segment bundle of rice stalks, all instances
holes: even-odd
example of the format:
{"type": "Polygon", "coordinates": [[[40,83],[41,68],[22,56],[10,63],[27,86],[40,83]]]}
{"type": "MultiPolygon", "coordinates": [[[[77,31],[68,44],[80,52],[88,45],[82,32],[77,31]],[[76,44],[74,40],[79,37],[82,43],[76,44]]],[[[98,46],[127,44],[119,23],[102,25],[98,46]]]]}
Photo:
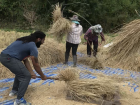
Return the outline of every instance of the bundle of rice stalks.
{"type": "MultiPolygon", "coordinates": [[[[131,69],[136,70],[138,69],[134,67],[137,65],[135,64],[140,63],[138,59],[137,62],[135,62],[139,55],[140,49],[139,51],[140,41],[140,19],[137,20],[135,20],[131,22],[122,28],[121,32],[118,33],[120,38],[115,44],[113,44],[109,50],[109,55],[108,59],[112,61],[108,61],[111,63],[114,59],[117,63],[119,67],[119,65],[125,66],[123,67],[130,70],[131,69]]],[[[115,63],[114,65],[116,65],[115,63]]]]}
{"type": "Polygon", "coordinates": [[[71,22],[67,19],[64,18],[62,13],[61,12],[61,7],[58,5],[57,4],[53,12],[53,23],[50,27],[48,31],[48,34],[53,35],[59,42],[62,41],[64,35],[68,33],[70,31],[71,27],[71,22]]]}
{"type": "Polygon", "coordinates": [[[115,83],[110,82],[113,80],[107,79],[100,79],[98,78],[93,80],[87,79],[78,80],[74,81],[68,82],[67,87],[68,96],[72,98],[74,100],[76,100],[86,102],[90,102],[104,100],[110,100],[114,99],[114,98],[118,91],[118,88],[113,84],[115,83]]]}
{"type": "Polygon", "coordinates": [[[61,7],[63,6],[59,5],[59,3],[54,6],[54,11],[52,13],[53,19],[53,23],[55,23],[58,19],[63,17],[63,15],[61,11],[61,7]]]}
{"type": "Polygon", "coordinates": [[[68,81],[78,80],[79,78],[79,71],[81,70],[74,68],[70,67],[63,70],[60,70],[58,76],[59,80],[61,81],[70,82],[68,81]]]}
{"type": "Polygon", "coordinates": [[[48,32],[48,34],[50,34],[56,37],[53,38],[56,38],[59,42],[62,41],[63,38],[65,34],[66,34],[70,31],[71,27],[71,22],[68,20],[64,18],[60,18],[54,23],[53,24],[50,28],[48,32]]]}
{"type": "Polygon", "coordinates": [[[103,69],[104,67],[104,66],[100,59],[94,58],[96,57],[82,57],[78,59],[78,63],[79,62],[83,64],[87,65],[94,69],[103,69]]]}

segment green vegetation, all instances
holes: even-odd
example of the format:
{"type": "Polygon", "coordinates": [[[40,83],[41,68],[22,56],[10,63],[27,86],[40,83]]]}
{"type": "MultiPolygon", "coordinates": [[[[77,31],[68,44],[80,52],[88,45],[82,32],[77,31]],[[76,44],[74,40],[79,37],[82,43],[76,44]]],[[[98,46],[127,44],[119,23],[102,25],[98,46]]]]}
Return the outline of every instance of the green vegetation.
{"type": "MultiPolygon", "coordinates": [[[[20,31],[24,30],[26,32],[31,32],[34,30],[40,30],[47,31],[47,30],[49,26],[52,22],[51,12],[53,11],[53,7],[56,3],[60,2],[65,7],[63,11],[64,15],[64,17],[68,18],[74,15],[67,10],[71,10],[76,12],[85,18],[93,25],[98,24],[98,23],[102,25],[104,29],[104,32],[112,32],[117,29],[121,27],[123,24],[133,20],[137,18],[139,18],[140,17],[136,14],[135,9],[140,12],[140,1],[138,0],[0,0],[0,28],[3,29],[15,29],[16,31],[20,31]]],[[[80,22],[84,28],[84,33],[90,26],[84,19],[80,18],[81,22],[80,22]]]]}

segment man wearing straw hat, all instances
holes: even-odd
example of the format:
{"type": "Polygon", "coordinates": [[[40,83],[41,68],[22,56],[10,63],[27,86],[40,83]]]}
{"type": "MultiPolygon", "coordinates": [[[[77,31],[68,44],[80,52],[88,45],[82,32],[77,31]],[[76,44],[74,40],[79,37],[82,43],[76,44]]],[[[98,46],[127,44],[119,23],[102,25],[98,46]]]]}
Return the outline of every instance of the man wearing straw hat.
{"type": "Polygon", "coordinates": [[[71,47],[72,48],[73,62],[73,67],[76,67],[77,59],[77,54],[76,56],[78,46],[81,41],[80,35],[81,36],[83,32],[83,28],[80,24],[79,21],[81,20],[79,20],[77,15],[72,15],[74,16],[69,19],[72,21],[71,30],[68,34],[67,36],[66,45],[65,60],[64,64],[68,64],[68,60],[71,47]]]}
{"type": "Polygon", "coordinates": [[[92,50],[91,46],[93,42],[94,47],[93,48],[93,56],[95,56],[96,58],[98,46],[98,38],[99,34],[101,37],[101,41],[100,46],[102,43],[102,41],[105,41],[104,35],[102,31],[103,30],[101,25],[100,24],[96,24],[98,25],[92,26],[87,30],[87,31],[84,36],[85,40],[87,40],[87,54],[90,58],[91,54],[91,48],[92,50]]]}
{"type": "Polygon", "coordinates": [[[27,101],[23,98],[25,93],[27,89],[31,78],[36,79],[37,76],[36,75],[32,69],[28,60],[28,57],[30,57],[32,61],[34,68],[39,75],[42,77],[39,77],[43,80],[50,79],[50,77],[46,77],[42,71],[39,65],[38,58],[38,52],[37,48],[38,48],[44,43],[46,35],[42,32],[41,31],[37,31],[27,36],[26,36],[19,38],[5,49],[5,50],[2,51],[0,55],[0,62],[6,67],[13,73],[15,74],[14,84],[13,85],[12,90],[9,95],[9,96],[13,96],[17,95],[17,99],[14,101],[14,105],[31,105],[31,103],[25,102],[27,101]],[[22,60],[24,63],[24,64],[21,62],[22,60]]]}

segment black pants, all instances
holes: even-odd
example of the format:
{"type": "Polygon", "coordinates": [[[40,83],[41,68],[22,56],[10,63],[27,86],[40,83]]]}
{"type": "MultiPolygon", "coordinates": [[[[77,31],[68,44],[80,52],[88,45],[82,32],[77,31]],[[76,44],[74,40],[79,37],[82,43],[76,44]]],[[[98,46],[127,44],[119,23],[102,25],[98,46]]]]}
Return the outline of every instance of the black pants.
{"type": "Polygon", "coordinates": [[[13,58],[6,54],[0,54],[0,62],[6,67],[13,73],[15,74],[15,77],[13,86],[12,90],[18,91],[17,99],[22,99],[20,98],[24,97],[24,95],[26,91],[29,84],[31,78],[31,74],[30,73],[22,62],[14,58],[13,58]]]}
{"type": "Polygon", "coordinates": [[[72,55],[76,55],[78,46],[78,44],[74,44],[67,42],[66,43],[66,54],[70,55],[69,54],[72,47],[72,55]]]}
{"type": "Polygon", "coordinates": [[[94,53],[97,53],[98,45],[98,40],[96,41],[88,41],[87,44],[87,55],[91,55],[91,48],[93,42],[93,47],[94,53]],[[89,42],[89,43],[88,44],[88,42],[89,42]],[[90,45],[89,46],[89,44],[90,44],[90,45]]]}

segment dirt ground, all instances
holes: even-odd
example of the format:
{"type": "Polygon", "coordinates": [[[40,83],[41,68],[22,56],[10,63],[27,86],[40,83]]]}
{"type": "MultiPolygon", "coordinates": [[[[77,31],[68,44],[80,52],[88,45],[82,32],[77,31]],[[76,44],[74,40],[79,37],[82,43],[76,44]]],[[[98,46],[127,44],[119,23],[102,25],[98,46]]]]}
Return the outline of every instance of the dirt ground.
{"type": "MultiPolygon", "coordinates": [[[[135,92],[133,91],[134,90],[130,91],[131,88],[125,83],[118,83],[118,85],[120,88],[121,94],[122,92],[121,98],[117,101],[121,101],[120,102],[119,104],[118,102],[113,104],[114,103],[109,103],[104,101],[100,101],[98,104],[92,103],[85,103],[72,100],[66,97],[66,83],[61,81],[55,81],[55,83],[51,83],[50,86],[48,84],[44,85],[42,85],[40,84],[44,82],[42,80],[40,83],[36,83],[29,86],[25,96],[25,98],[27,101],[32,103],[32,105],[139,105],[140,101],[140,91],[135,92]],[[124,85],[126,86],[123,86],[124,85]]],[[[9,97],[8,94],[9,93],[11,89],[8,89],[5,94],[3,100],[9,100],[15,98],[17,97],[9,97]]]]}

